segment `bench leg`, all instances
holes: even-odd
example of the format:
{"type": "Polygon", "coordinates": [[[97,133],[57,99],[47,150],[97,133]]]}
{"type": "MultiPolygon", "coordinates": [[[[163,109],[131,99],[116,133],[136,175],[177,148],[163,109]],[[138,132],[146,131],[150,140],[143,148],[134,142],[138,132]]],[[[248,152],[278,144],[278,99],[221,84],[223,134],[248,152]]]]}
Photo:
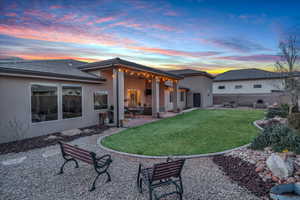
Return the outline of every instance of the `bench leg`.
{"type": "Polygon", "coordinates": [[[92,186],[90,190],[89,189],[90,192],[95,190],[95,184],[97,180],[101,174],[102,173],[99,173],[94,180],[92,186]]]}
{"type": "Polygon", "coordinates": [[[106,171],[105,172],[107,176],[106,184],[107,183],[111,181],[111,179],[110,174],[106,171]]]}
{"type": "Polygon", "coordinates": [[[76,162],[74,163],[76,164],[75,168],[78,168],[79,167],[78,163],[75,159],[71,158],[73,159],[69,159],[64,162],[60,169],[60,172],[57,174],[63,174],[64,170],[63,172],[64,167],[66,164],[67,163],[70,161],[76,162]]]}

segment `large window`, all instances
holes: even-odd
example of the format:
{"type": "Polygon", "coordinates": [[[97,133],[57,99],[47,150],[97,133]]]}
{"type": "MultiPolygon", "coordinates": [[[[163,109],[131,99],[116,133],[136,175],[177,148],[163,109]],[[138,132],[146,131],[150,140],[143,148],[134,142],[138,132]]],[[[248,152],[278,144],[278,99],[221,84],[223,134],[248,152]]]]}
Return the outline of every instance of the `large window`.
{"type": "Polygon", "coordinates": [[[82,116],[82,88],[79,86],[63,86],[62,89],[62,101],[63,117],[64,119],[69,118],[79,117],[82,116]]]}
{"type": "Polygon", "coordinates": [[[184,102],[184,98],[185,94],[184,96],[185,92],[183,91],[181,91],[180,94],[180,98],[181,102],[184,102]]]}
{"type": "Polygon", "coordinates": [[[241,89],[242,87],[242,85],[235,85],[235,89],[241,89]]]}
{"type": "Polygon", "coordinates": [[[223,84],[222,86],[218,86],[218,89],[225,89],[225,86],[223,84]]]}
{"type": "Polygon", "coordinates": [[[98,91],[94,93],[94,109],[96,110],[103,109],[107,109],[108,107],[108,96],[107,91],[98,91]]]}
{"type": "Polygon", "coordinates": [[[253,88],[262,88],[262,85],[260,84],[255,84],[254,83],[253,88]]]}
{"type": "Polygon", "coordinates": [[[57,120],[58,118],[58,104],[57,91],[57,87],[55,86],[42,85],[38,84],[35,84],[31,85],[31,108],[32,122],[40,122],[44,121],[57,120]]]}

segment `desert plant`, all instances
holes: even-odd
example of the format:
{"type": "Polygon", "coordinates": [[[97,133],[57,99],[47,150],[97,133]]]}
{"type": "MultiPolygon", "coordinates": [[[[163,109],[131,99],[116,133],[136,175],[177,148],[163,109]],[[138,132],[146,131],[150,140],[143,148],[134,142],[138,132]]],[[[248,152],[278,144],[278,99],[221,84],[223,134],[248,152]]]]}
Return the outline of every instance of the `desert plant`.
{"type": "Polygon", "coordinates": [[[280,125],[276,124],[278,125],[273,125],[263,130],[261,134],[256,137],[252,142],[250,148],[255,149],[262,150],[266,147],[272,147],[272,149],[276,152],[281,152],[286,149],[290,151],[296,152],[298,155],[300,152],[300,136],[295,133],[295,131],[284,125],[280,125]]]}
{"type": "Polygon", "coordinates": [[[278,107],[274,108],[269,108],[266,114],[266,118],[271,119],[269,118],[273,118],[277,116],[284,118],[286,118],[287,117],[289,112],[289,108],[288,104],[283,104],[278,107]]]}

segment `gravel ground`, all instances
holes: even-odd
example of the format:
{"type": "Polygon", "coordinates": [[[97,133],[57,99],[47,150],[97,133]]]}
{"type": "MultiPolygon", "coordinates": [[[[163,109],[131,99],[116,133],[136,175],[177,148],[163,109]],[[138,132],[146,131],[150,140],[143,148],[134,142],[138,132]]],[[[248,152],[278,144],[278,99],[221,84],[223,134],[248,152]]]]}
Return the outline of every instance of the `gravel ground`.
{"type": "MultiPolygon", "coordinates": [[[[64,175],[56,175],[63,161],[60,154],[53,155],[54,151],[59,149],[58,145],[48,147],[15,154],[12,153],[0,156],[0,172],[1,176],[0,181],[0,199],[10,200],[25,199],[35,200],[74,199],[83,199],[87,200],[92,199],[104,200],[117,199],[126,199],[130,200],[143,199],[148,199],[147,191],[143,194],[139,194],[136,189],[135,182],[139,161],[147,166],[163,160],[138,159],[112,154],[113,162],[110,169],[110,173],[113,181],[105,184],[106,177],[99,177],[95,191],[89,192],[88,190],[96,174],[91,166],[80,162],[80,167],[75,170],[73,163],[68,163],[66,167],[64,175]],[[26,160],[19,164],[7,166],[1,164],[5,160],[22,157],[27,156],[26,160]],[[45,158],[41,155],[49,151],[50,156],[45,158]]],[[[182,178],[183,176],[184,193],[183,198],[190,200],[216,200],[233,199],[254,200],[259,199],[247,191],[236,184],[231,182],[216,165],[212,162],[211,158],[198,158],[187,160],[183,170],[182,178]]],[[[72,144],[76,144],[85,149],[96,152],[99,156],[107,152],[99,148],[96,143],[99,135],[94,135],[88,137],[80,138],[71,142],[72,144]]]]}

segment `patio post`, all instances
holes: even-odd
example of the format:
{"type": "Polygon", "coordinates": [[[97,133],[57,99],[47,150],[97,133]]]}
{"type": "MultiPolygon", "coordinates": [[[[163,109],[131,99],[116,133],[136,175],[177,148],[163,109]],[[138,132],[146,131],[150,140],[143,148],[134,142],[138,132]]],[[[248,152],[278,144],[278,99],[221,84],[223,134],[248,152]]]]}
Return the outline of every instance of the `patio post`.
{"type": "Polygon", "coordinates": [[[114,107],[114,124],[118,127],[122,126],[123,125],[124,115],[124,72],[118,69],[119,68],[114,68],[113,71],[113,89],[114,107]]]}
{"type": "Polygon", "coordinates": [[[153,78],[152,81],[152,116],[154,117],[158,117],[159,109],[159,104],[160,106],[159,99],[159,95],[160,85],[160,81],[155,78],[153,78]]]}
{"type": "Polygon", "coordinates": [[[173,80],[173,111],[176,112],[178,111],[178,93],[179,89],[178,88],[178,84],[176,80],[173,80]]]}

